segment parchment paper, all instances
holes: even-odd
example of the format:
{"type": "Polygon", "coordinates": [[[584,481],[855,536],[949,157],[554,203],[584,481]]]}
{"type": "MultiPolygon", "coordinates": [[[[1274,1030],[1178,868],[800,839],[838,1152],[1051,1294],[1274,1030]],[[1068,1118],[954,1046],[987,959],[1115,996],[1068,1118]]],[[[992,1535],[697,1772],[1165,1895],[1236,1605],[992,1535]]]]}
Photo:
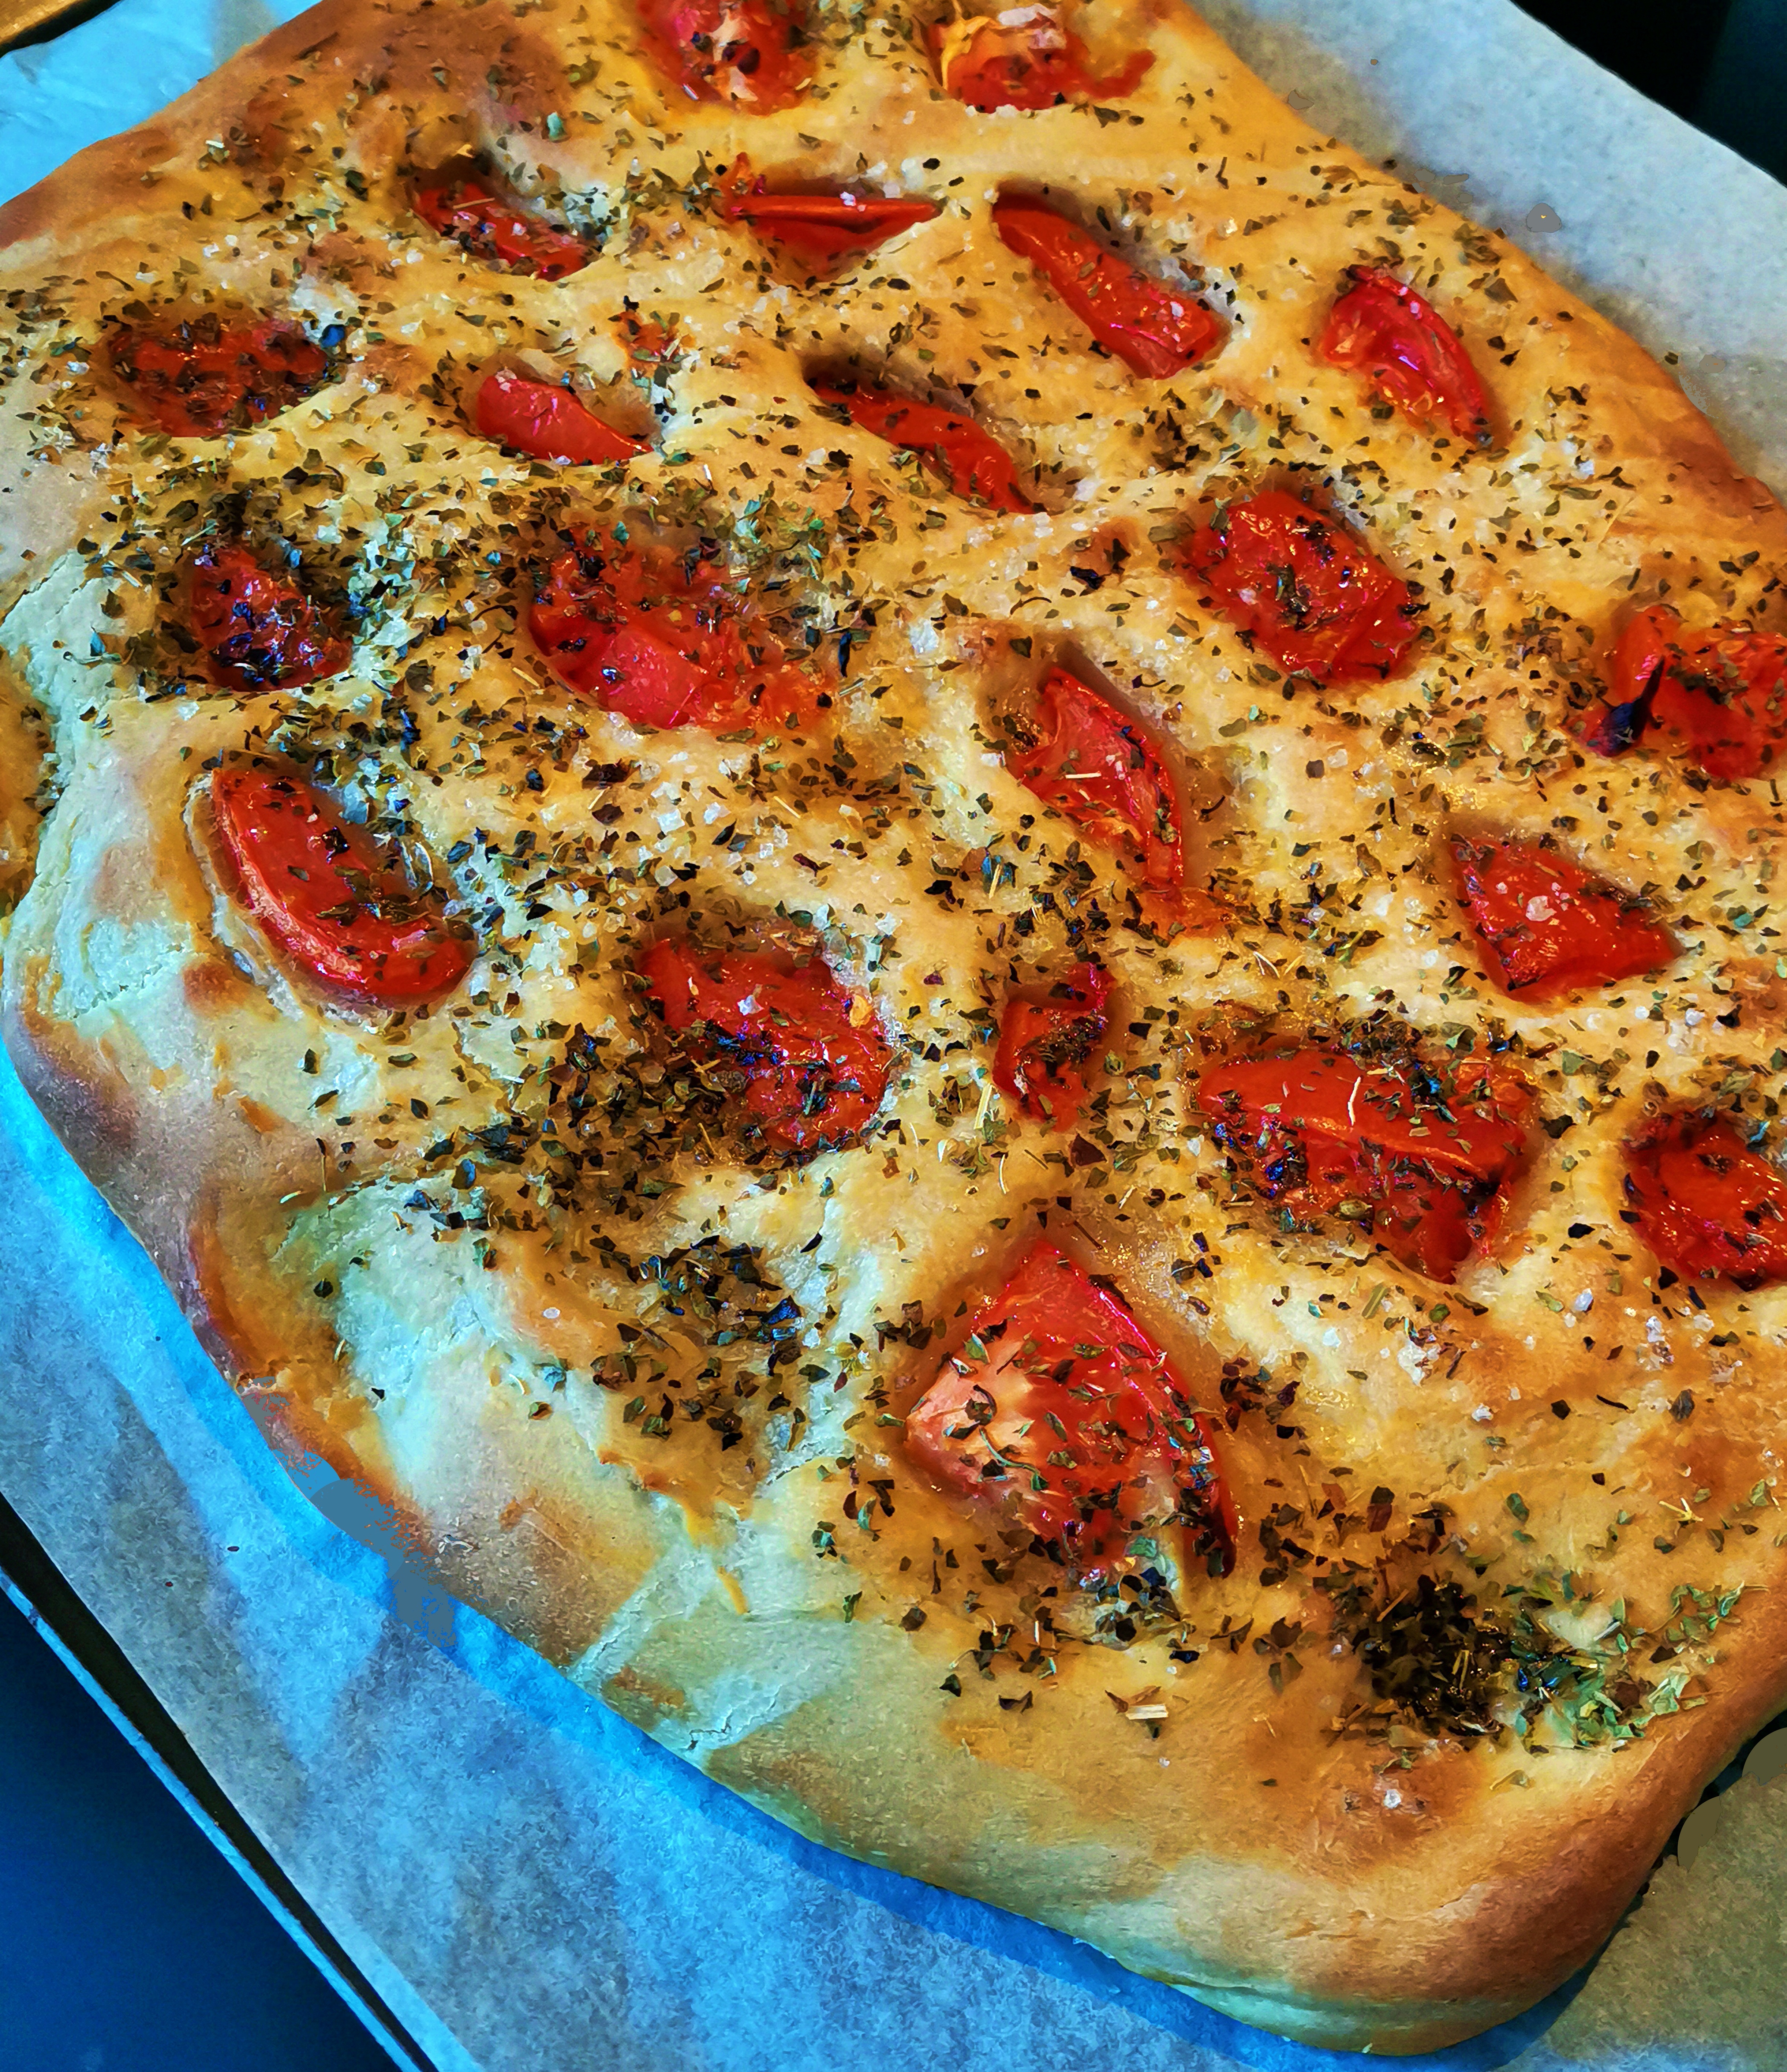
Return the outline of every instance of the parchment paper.
{"type": "MultiPolygon", "coordinates": [[[[441,2072],[834,2072],[842,2061],[934,2072],[1097,2065],[1134,2072],[1318,2072],[1364,2061],[1301,2049],[1237,2025],[1051,1931],[813,1848],[698,1776],[414,1572],[360,1498],[325,1469],[295,1486],[189,1335],[165,1288],[0,1068],[0,1487],[147,1679],[225,1790],[441,2072]]],[[[1671,352],[1747,466],[1787,490],[1787,191],[1639,98],[1498,0],[1212,0],[1206,10],[1262,72],[1316,121],[1513,236],[1657,352],[1671,352]]],[[[1594,1971],[1519,2022],[1413,2066],[1525,2072],[1773,2072],[1787,2063],[1787,1781],[1736,1785],[1723,1819],[1698,1815],[1691,1868],[1670,1860],[1594,1971]]],[[[84,142],[149,114],[245,39],[298,11],[289,0],[126,0],[56,44],[0,61],[0,195],[27,184],[84,142]]]]}

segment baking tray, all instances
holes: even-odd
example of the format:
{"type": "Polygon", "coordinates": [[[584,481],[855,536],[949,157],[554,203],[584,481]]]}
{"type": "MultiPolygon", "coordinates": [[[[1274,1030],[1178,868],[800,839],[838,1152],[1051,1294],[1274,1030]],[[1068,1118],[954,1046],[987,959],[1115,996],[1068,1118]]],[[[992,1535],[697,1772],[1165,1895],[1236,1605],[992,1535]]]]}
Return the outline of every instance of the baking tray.
{"type": "Polygon", "coordinates": [[[0,53],[27,43],[44,40],[102,12],[113,3],[113,0],[0,0],[0,53]]]}
{"type": "Polygon", "coordinates": [[[229,1799],[148,1685],[56,1566],[9,1502],[0,1494],[0,1590],[15,1605],[119,1733],[403,2072],[434,2072],[434,2068],[229,1799]]]}

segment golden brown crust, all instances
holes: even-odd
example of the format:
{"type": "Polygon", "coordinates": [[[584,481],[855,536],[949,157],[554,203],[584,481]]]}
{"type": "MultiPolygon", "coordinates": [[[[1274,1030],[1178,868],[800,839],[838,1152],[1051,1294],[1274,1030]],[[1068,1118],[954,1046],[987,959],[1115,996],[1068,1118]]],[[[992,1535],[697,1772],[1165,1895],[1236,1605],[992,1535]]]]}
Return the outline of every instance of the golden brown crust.
{"type": "Polygon", "coordinates": [[[341,2],[247,51],[147,128],[89,153],[2,212],[10,390],[0,579],[11,708],[43,710],[62,788],[6,948],[6,1039],[35,1098],[142,1238],[275,1442],[363,1480],[460,1593],[707,1772],[826,1843],[1049,1921],[1245,2018],[1316,2042],[1409,2051],[1523,2008],[1594,1952],[1703,1780],[1787,1691],[1787,1592],[1774,1520],[1787,1296],[1670,1288],[1621,1220],[1620,1141],[1661,1106],[1771,1100],[1782,987],[1767,913],[1781,812],[1767,784],[1692,786],[1667,762],[1590,760],[1571,730],[1621,613],[1666,594],[1706,617],[1773,611],[1787,521],[1653,362],[1521,257],[1298,124],[1193,16],[1114,3],[1096,27],[1154,48],[1155,71],[1122,109],[982,117],[940,98],[899,16],[821,42],[821,91],[799,109],[751,119],[667,99],[632,51],[631,21],[341,2]],[[1232,1577],[1177,1576],[1174,1618],[1086,1605],[907,1462],[899,1422],[966,1312],[1042,1227],[1101,1264],[1217,1416],[1245,1537],[1232,1577]],[[826,729],[769,747],[640,731],[554,690],[516,624],[525,561],[549,545],[563,480],[476,438],[457,414],[467,376],[496,353],[533,356],[663,424],[628,487],[577,478],[572,508],[711,527],[859,644],[826,729]],[[1494,1248],[1443,1292],[1341,1234],[1290,1235],[1238,1197],[1185,1092],[1226,1014],[1352,1025],[1386,1009],[1439,1043],[1491,1027],[1517,1041],[1547,1118],[1494,1248]],[[813,935],[904,1040],[883,1130],[779,1176],[637,1118],[667,1099],[626,968],[644,934],[690,913],[813,935]],[[347,1012],[306,988],[231,900],[205,838],[208,769],[245,753],[303,758],[430,858],[480,943],[465,987],[424,1018],[347,1012]],[[1328,697],[1270,681],[1171,565],[1171,534],[1208,500],[1275,479],[1330,499],[1423,590],[1435,638],[1402,680],[1328,697]],[[1073,654],[1126,695],[1207,790],[1196,887],[1228,925],[1159,940],[1002,767],[998,728],[1046,660],[1073,654]],[[1684,952],[1657,980],[1543,1008],[1501,997],[1480,968],[1444,862],[1450,831],[1544,832],[1655,901],[1684,952]],[[990,230],[992,193],[1073,164],[1072,199],[1207,279],[1230,335],[1196,376],[1153,385],[1097,354],[990,230]],[[346,330],[336,380],[269,426],[216,442],[147,441],[101,349],[105,319],[211,297],[346,330]],[[163,639],[186,542],[233,524],[290,544],[359,635],[351,672],[304,692],[238,700],[189,680],[163,639]],[[1501,444],[1467,458],[1368,412],[1357,378],[1313,364],[1306,342],[1348,265],[1389,256],[1422,275],[1491,380],[1501,444]],[[1563,1677],[1566,1704],[1494,1734],[1443,1727],[1374,1692],[1359,1627],[1426,1573],[1471,1590],[1563,1677]],[[1092,947],[1118,985],[1107,1103],[1073,1150],[998,1104],[982,1007],[1092,947]],[[1035,471],[1040,517],[998,517],[948,497],[814,408],[802,376],[852,354],[973,405],[1035,471]],[[823,289],[780,271],[713,210],[704,173],[748,146],[759,166],[932,194],[939,218],[823,289]],[[403,182],[469,144],[603,233],[591,266],[562,288],[478,268],[415,223],[403,182]],[[632,386],[613,323],[624,296],[679,323],[674,365],[632,386]],[[707,1342],[652,1263],[696,1260],[751,1326],[707,1342]],[[768,1361],[760,1285],[798,1308],[795,1359],[768,1361]],[[578,1070],[628,1123],[569,1130],[578,1070]]]}

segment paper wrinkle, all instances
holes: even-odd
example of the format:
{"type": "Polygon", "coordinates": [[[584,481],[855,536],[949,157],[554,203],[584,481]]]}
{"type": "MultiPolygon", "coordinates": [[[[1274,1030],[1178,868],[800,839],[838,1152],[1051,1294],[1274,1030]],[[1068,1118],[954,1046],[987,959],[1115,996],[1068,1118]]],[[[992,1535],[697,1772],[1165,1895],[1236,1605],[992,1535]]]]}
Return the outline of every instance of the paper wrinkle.
{"type": "MultiPolygon", "coordinates": [[[[200,1757],[441,2071],[832,2072],[846,2054],[916,2072],[1006,2072],[1012,2065],[1121,2064],[1130,2072],[1339,2072],[1362,2062],[1254,2032],[1026,1919],[835,1856],[772,1821],[657,1746],[488,1621],[435,1593],[387,1521],[319,1462],[287,1472],[195,1342],[154,1272],[0,1065],[0,1220],[11,1296],[0,1310],[0,1487],[165,1703],[200,1757]]],[[[1323,126],[1514,240],[1679,370],[1746,465],[1787,487],[1787,192],[1645,102],[1497,0],[1209,0],[1204,10],[1258,70],[1323,126]]],[[[1744,1782],[1689,1872],[1670,1861],[1585,1988],[1447,2054],[1402,2062],[1456,2072],[1764,2072],[1787,2032],[1787,1779],[1744,1782]]],[[[298,0],[126,0],[56,42],[0,59],[0,195],[19,191],[87,142],[154,113],[245,39],[299,12],[298,0]]],[[[587,1686],[635,1630],[707,1603],[719,1589],[713,1555],[692,1547],[673,1578],[661,1573],[570,1672],[587,1686]]],[[[774,1574],[746,1565],[747,1601],[787,1616],[774,1574]]],[[[739,1694],[735,1730],[769,1702],[756,1689],[739,1694]]]]}

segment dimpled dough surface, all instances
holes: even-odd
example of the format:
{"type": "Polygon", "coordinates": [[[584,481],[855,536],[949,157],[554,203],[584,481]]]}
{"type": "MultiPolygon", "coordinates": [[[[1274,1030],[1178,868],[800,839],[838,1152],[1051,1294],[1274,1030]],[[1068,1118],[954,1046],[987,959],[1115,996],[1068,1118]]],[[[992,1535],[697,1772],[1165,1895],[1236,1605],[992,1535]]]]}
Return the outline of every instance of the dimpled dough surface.
{"type": "Polygon", "coordinates": [[[1151,50],[1152,69],[1112,103],[982,114],[941,95],[920,24],[896,7],[817,10],[811,91],[776,113],[691,102],[653,72],[622,7],[422,5],[322,6],[5,210],[0,842],[7,1043],[36,1100],[133,1226],[265,1421],[393,1503],[451,1585],[676,1751],[810,1836],[1054,1923],[1246,2019],[1315,2041],[1407,2050],[1472,2032],[1527,2005],[1593,1953],[1700,1785],[1787,1688],[1776,1497],[1786,1296],[1667,1278],[1622,1216],[1623,1145],[1657,1114],[1709,1104],[1773,1119],[1784,990],[1769,915],[1782,812],[1771,782],[1708,782],[1663,754],[1594,755],[1579,723],[1621,616],[1666,594],[1699,617],[1779,625],[1783,518],[1655,364],[1507,246],[1304,127],[1188,12],[1102,3],[1081,25],[1099,51],[1151,50]],[[1040,1231],[1109,1276],[1213,1420],[1240,1523],[1232,1572],[1081,1591],[996,1515],[935,1485],[902,1450],[902,1415],[1040,1231]],[[1493,1235],[1442,1289],[1337,1219],[1295,1230],[1230,1172],[1188,1083],[1239,1028],[1356,1030],[1374,1015],[1450,1050],[1506,1046],[1542,1120],[1493,1235]],[[640,729],[557,686],[525,631],[530,572],[571,517],[707,536],[842,668],[817,724],[741,737],[640,729]],[[631,960],[656,931],[688,922],[813,947],[896,1046],[889,1091],[866,1140],[796,1165],[749,1164],[677,1108],[631,960]],[[331,1005],[277,957],[216,868],[203,797],[211,767],[257,753],[301,762],[410,853],[475,939],[470,972],[425,1015],[331,1005]],[[1251,651],[1176,560],[1197,514],[1270,483],[1322,500],[1420,592],[1425,636],[1390,680],[1321,690],[1251,651]],[[1155,732],[1184,791],[1195,926],[1166,919],[1006,768],[1004,723],[1054,661],[1102,678],[1155,732]],[[1537,1005],[1493,983],[1449,874],[1458,830],[1558,841],[1652,906],[1681,953],[1656,975],[1537,1005]],[[1226,335],[1196,371],[1151,381],[1105,354],[991,225],[1001,186],[1050,181],[1109,232],[1200,279],[1226,335]],[[155,434],[107,363],[105,327],[212,305],[286,317],[330,345],[331,379],[259,426],[208,439],[155,434]],[[181,563],[205,536],[282,541],[355,633],[351,668],[303,689],[236,696],[180,668],[181,563]],[[1442,444],[1310,349],[1346,267],[1381,261],[1418,276],[1488,382],[1497,442],[1442,444]],[[939,214],[831,276],[808,280],[718,206],[714,180],[743,150],[759,171],[928,196],[939,214]],[[1456,1585],[1556,1688],[1547,1707],[1500,1657],[1482,1720],[1398,1700],[1365,1630],[1427,1576],[1456,1585]],[[1091,955],[1116,988],[1079,1127],[1048,1131],[992,1083],[1001,1004],[1091,955]],[[974,504],[818,402],[808,381],[848,372],[966,406],[1019,462],[1034,514],[974,504]],[[530,462],[470,428],[467,384],[493,361],[564,373],[651,448],[623,471],[530,462]],[[592,253],[553,282],[468,258],[411,211],[414,180],[468,147],[592,253]],[[706,1320],[652,1267],[706,1248],[730,1307],[706,1320]],[[616,322],[628,302],[673,333],[667,358],[631,367],[616,322]],[[575,1045],[599,1120],[570,1126],[575,1045]]]}

